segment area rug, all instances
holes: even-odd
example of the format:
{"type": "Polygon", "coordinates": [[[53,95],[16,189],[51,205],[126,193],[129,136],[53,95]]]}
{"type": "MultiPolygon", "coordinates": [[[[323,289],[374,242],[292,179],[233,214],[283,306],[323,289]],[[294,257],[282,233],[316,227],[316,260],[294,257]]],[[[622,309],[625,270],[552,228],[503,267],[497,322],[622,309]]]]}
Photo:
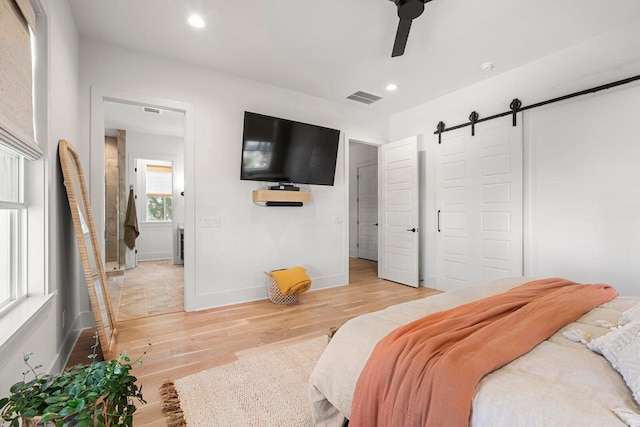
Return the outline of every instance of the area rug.
{"type": "Polygon", "coordinates": [[[163,407],[168,427],[189,426],[229,426],[292,427],[313,426],[308,399],[308,382],[313,368],[327,344],[327,336],[323,336],[242,359],[235,362],[171,381],[166,381],[161,388],[163,407]]]}

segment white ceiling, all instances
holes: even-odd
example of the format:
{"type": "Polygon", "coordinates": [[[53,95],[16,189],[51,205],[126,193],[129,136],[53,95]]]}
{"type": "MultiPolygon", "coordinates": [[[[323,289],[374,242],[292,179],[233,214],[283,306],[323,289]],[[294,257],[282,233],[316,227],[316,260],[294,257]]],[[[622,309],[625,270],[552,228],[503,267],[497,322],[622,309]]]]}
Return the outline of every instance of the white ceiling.
{"type": "Polygon", "coordinates": [[[108,101],[104,101],[104,123],[107,136],[115,136],[116,130],[123,129],[129,132],[134,132],[173,136],[180,137],[184,137],[184,122],[185,118],[183,113],[173,111],[154,108],[157,112],[153,112],[145,111],[144,106],[108,101]]]}
{"type": "Polygon", "coordinates": [[[640,26],[640,0],[434,0],[426,4],[425,13],[413,22],[405,55],[393,59],[390,55],[398,20],[394,3],[387,0],[70,0],[81,37],[99,40],[176,59],[331,100],[362,107],[386,115],[390,115],[584,41],[637,21],[640,26]],[[382,100],[368,106],[344,98],[359,89],[382,96],[382,100]],[[185,21],[192,11],[201,14],[207,23],[204,29],[191,28],[185,21]],[[488,60],[496,65],[491,72],[483,72],[478,66],[488,60]],[[392,93],[384,91],[388,82],[395,82],[399,89],[392,93]]]}

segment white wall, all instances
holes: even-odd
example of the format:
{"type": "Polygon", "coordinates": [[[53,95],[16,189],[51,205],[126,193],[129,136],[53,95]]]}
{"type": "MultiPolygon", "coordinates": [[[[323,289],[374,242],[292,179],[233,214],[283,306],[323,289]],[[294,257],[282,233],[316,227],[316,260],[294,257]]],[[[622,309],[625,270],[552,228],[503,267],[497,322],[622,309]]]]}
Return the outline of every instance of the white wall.
{"type": "Polygon", "coordinates": [[[45,261],[49,291],[58,294],[26,323],[0,350],[0,396],[7,396],[10,385],[21,379],[24,371],[23,352],[34,352],[32,362],[43,365],[42,372],[59,370],[70,353],[89,307],[88,292],[82,278],[82,274],[66,197],[58,164],[57,150],[58,140],[63,138],[75,142],[77,138],[78,120],[78,57],[79,43],[72,13],[67,2],[63,0],[42,1],[46,24],[39,28],[39,37],[47,39],[45,55],[37,57],[44,75],[35,77],[38,102],[36,106],[36,126],[38,143],[44,148],[43,165],[44,173],[39,175],[40,182],[27,184],[31,187],[42,187],[47,193],[45,201],[48,207],[40,206],[35,207],[46,220],[41,223],[30,223],[30,245],[38,239],[40,244],[48,244],[48,261],[37,260],[38,264],[45,261]],[[41,109],[40,101],[45,101],[41,109]]]}
{"type": "MultiPolygon", "coordinates": [[[[177,101],[193,105],[195,113],[193,172],[195,176],[194,188],[184,188],[189,196],[195,199],[195,212],[185,218],[186,236],[192,233],[195,247],[190,259],[185,260],[185,268],[193,267],[195,271],[193,288],[186,284],[187,309],[197,309],[265,298],[267,294],[264,271],[296,265],[304,265],[313,281],[312,289],[346,284],[348,271],[347,220],[337,224],[333,221],[334,216],[346,217],[348,213],[345,168],[345,138],[363,140],[387,140],[387,120],[364,110],[331,102],[299,93],[173,61],[91,41],[82,41],[81,46],[81,134],[84,141],[89,139],[89,92],[92,85],[135,94],[177,101]],[[311,202],[300,208],[266,208],[252,204],[251,193],[260,183],[239,180],[243,115],[244,110],[253,111],[343,130],[334,187],[312,186],[311,202]],[[202,220],[207,217],[220,217],[220,227],[202,227],[202,220]]],[[[94,213],[102,208],[94,205],[94,213]]],[[[91,167],[102,167],[98,162],[91,167]]]]}
{"type": "Polygon", "coordinates": [[[171,258],[174,262],[178,262],[177,241],[178,223],[184,223],[184,212],[185,206],[184,197],[179,194],[184,190],[184,138],[164,135],[155,135],[137,132],[127,131],[127,154],[128,172],[127,187],[136,183],[130,174],[133,166],[129,163],[139,159],[171,161],[173,165],[173,202],[172,206],[173,218],[173,223],[149,223],[144,220],[140,195],[138,198],[137,209],[140,234],[136,240],[136,248],[138,252],[138,260],[162,259],[171,258]]]}
{"type": "Polygon", "coordinates": [[[532,111],[526,118],[525,129],[530,168],[529,198],[529,271],[539,277],[559,276],[586,283],[602,282],[612,284],[620,293],[640,295],[640,261],[640,169],[638,165],[640,146],[637,141],[640,130],[640,84],[628,87],[609,90],[596,95],[552,105],[532,111]]]}
{"type": "MultiPolygon", "coordinates": [[[[506,73],[499,74],[482,82],[393,116],[390,125],[390,141],[417,134],[424,134],[425,170],[425,184],[421,196],[423,210],[421,223],[424,241],[422,252],[426,287],[435,282],[435,231],[436,227],[435,184],[435,150],[437,138],[433,133],[440,119],[450,126],[467,122],[470,112],[475,110],[483,117],[506,111],[512,99],[517,97],[526,105],[640,74],[640,27],[636,25],[622,28],[506,73]]],[[[585,242],[580,235],[586,227],[593,232],[603,229],[614,231],[610,236],[599,235],[608,248],[616,245],[622,229],[633,230],[636,224],[627,217],[613,230],[608,218],[592,216],[588,222],[582,217],[580,227],[564,228],[562,234],[566,239],[563,256],[568,260],[563,268],[557,268],[561,260],[552,261],[543,252],[552,250],[551,246],[557,243],[549,240],[551,228],[540,228],[552,211],[556,217],[562,217],[565,225],[580,216],[566,203],[552,205],[550,197],[534,191],[531,186],[547,185],[544,175],[557,156],[553,151],[560,148],[566,160],[582,152],[582,134],[569,131],[561,142],[545,139],[549,133],[540,134],[540,112],[534,110],[524,113],[525,139],[525,209],[531,205],[529,215],[525,219],[525,274],[536,276],[562,275],[570,279],[588,281],[611,280],[613,285],[626,292],[640,294],[640,287],[628,279],[636,270],[629,262],[622,272],[612,273],[607,265],[621,266],[616,259],[620,254],[620,249],[612,253],[601,252],[602,258],[598,258],[591,251],[589,261],[599,260],[590,270],[584,270],[576,242],[585,242]],[[535,147],[529,147],[535,137],[535,147]],[[594,272],[586,277],[585,271],[594,272]]],[[[589,120],[605,129],[620,125],[617,116],[624,117],[626,109],[636,108],[632,90],[638,83],[615,91],[628,94],[620,104],[607,104],[609,118],[589,120]]],[[[617,179],[613,173],[619,165],[610,161],[596,165],[603,180],[598,186],[599,196],[608,201],[615,199],[613,194],[617,179]]],[[[628,146],[636,134],[634,127],[625,125],[612,134],[625,148],[619,158],[622,168],[628,168],[624,157],[630,154],[628,146]]],[[[576,194],[573,181],[562,181],[557,188],[567,191],[567,199],[580,198],[572,206],[591,206],[593,195],[576,194]]],[[[622,221],[629,203],[624,203],[618,198],[613,208],[613,217],[622,221]]],[[[575,162],[564,162],[565,174],[581,174],[580,165],[575,162]]],[[[591,107],[581,106],[585,99],[578,98],[567,103],[578,108],[572,111],[587,113],[591,107]]],[[[631,250],[634,244],[626,243],[621,247],[631,250]]],[[[552,128],[559,135],[560,130],[557,126],[552,128]]],[[[592,149],[593,161],[598,155],[592,149]]],[[[595,99],[604,94],[588,96],[595,99]]]]}
{"type": "Polygon", "coordinates": [[[351,141],[349,144],[349,256],[354,257],[358,257],[358,250],[357,245],[358,241],[357,206],[358,185],[357,176],[357,168],[359,164],[375,161],[378,159],[378,146],[351,141]]]}
{"type": "Polygon", "coordinates": [[[48,33],[49,46],[48,69],[48,87],[47,120],[48,124],[47,149],[49,204],[49,288],[58,291],[58,305],[54,323],[58,329],[59,357],[58,364],[62,367],[73,348],[81,330],[85,328],[94,326],[94,322],[84,273],[77,245],[66,192],[59,163],[58,148],[58,140],[65,139],[80,149],[83,165],[88,165],[88,151],[83,150],[78,138],[79,40],[73,15],[67,0],[45,1],[49,18],[48,33]]]}

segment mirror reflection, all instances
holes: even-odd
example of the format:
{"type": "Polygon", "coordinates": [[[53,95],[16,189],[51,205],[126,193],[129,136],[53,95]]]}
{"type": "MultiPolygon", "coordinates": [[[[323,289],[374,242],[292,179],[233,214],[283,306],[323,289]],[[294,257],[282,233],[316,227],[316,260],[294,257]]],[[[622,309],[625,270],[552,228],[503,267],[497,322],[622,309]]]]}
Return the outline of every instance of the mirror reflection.
{"type": "Polygon", "coordinates": [[[67,192],[67,196],[74,225],[74,229],[82,263],[99,339],[104,358],[109,359],[115,343],[116,329],[109,296],[106,289],[106,275],[101,260],[101,255],[94,223],[82,166],[79,155],[73,146],[65,140],[60,140],[59,145],[60,162],[67,192]]]}

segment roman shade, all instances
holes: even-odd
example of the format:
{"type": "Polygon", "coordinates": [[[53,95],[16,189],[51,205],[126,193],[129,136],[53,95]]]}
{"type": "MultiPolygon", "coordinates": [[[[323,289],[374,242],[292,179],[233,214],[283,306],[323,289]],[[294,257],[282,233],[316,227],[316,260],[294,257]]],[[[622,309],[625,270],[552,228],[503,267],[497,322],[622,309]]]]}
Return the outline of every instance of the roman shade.
{"type": "Polygon", "coordinates": [[[149,197],[170,197],[172,194],[172,166],[159,165],[155,164],[150,164],[146,166],[146,195],[149,197]]]}
{"type": "Polygon", "coordinates": [[[43,152],[35,140],[34,136],[33,115],[32,70],[31,37],[29,26],[34,32],[36,20],[36,15],[29,0],[0,0],[0,68],[2,72],[0,76],[0,143],[15,152],[31,160],[35,160],[41,157],[43,152]]]}

